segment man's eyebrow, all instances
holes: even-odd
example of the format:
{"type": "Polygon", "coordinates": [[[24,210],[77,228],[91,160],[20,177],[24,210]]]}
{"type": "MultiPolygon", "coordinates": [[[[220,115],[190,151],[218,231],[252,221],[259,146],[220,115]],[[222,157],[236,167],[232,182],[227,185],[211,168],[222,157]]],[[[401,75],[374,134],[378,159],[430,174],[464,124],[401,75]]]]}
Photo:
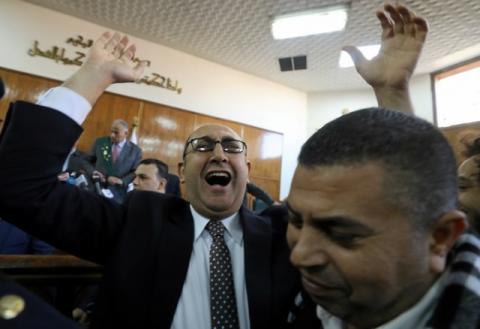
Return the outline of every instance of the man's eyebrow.
{"type": "MultiPolygon", "coordinates": [[[[327,217],[312,217],[311,220],[317,225],[327,228],[340,228],[351,229],[359,232],[363,234],[373,234],[375,233],[373,229],[369,227],[364,225],[353,219],[343,216],[331,216],[327,217]]],[[[290,212],[297,218],[302,218],[302,215],[297,211],[295,211],[287,201],[285,204],[289,212],[290,212]]]]}
{"type": "Polygon", "coordinates": [[[330,228],[341,228],[345,229],[354,230],[360,233],[365,234],[373,234],[375,233],[373,229],[363,224],[362,224],[355,220],[348,217],[342,216],[331,216],[327,217],[312,217],[311,219],[315,224],[330,228]]]}

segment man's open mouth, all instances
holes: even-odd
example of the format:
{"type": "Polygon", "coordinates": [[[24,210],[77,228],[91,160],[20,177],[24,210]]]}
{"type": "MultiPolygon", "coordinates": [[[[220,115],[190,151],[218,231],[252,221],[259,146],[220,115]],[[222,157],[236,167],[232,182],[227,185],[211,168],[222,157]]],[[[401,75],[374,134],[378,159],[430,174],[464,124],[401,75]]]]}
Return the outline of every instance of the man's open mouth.
{"type": "Polygon", "coordinates": [[[217,185],[224,186],[228,185],[231,180],[231,174],[225,171],[212,171],[207,174],[205,178],[206,182],[210,185],[217,185]]]}

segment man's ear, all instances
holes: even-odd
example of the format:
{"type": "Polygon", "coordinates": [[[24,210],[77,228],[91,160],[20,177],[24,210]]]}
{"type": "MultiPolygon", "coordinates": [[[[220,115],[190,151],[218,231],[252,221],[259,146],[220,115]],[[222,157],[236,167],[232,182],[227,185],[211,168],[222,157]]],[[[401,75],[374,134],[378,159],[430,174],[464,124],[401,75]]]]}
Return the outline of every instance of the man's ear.
{"type": "Polygon", "coordinates": [[[251,169],[251,164],[250,160],[246,160],[246,162],[248,170],[248,177],[250,175],[251,169]]]}
{"type": "Polygon", "coordinates": [[[161,178],[159,184],[158,190],[163,193],[165,193],[166,188],[167,184],[167,179],[165,178],[161,178]]]}
{"type": "Polygon", "coordinates": [[[446,266],[447,255],[461,234],[467,229],[468,225],[465,214],[463,212],[456,210],[452,210],[443,215],[435,224],[431,232],[430,239],[430,270],[435,273],[442,273],[446,266]]]}
{"type": "Polygon", "coordinates": [[[178,175],[181,183],[183,184],[185,182],[184,175],[184,162],[179,162],[177,168],[178,175]]]}

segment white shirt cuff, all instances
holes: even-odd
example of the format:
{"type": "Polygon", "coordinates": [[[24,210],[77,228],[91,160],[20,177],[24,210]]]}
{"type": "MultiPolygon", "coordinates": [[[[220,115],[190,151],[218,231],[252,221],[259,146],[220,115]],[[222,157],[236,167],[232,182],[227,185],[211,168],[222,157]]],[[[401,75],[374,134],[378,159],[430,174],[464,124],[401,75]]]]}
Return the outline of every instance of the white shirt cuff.
{"type": "Polygon", "coordinates": [[[50,89],[39,97],[37,104],[43,106],[51,108],[63,113],[69,117],[80,125],[84,122],[92,107],[91,105],[84,97],[70,89],[61,86],[50,89]]]}

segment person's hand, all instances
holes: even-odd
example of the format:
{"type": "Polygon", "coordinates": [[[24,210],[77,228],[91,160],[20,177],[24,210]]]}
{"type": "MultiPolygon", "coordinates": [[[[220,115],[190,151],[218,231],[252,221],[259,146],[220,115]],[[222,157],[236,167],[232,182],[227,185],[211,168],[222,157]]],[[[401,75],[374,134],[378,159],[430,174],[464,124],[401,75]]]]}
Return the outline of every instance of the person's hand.
{"type": "Polygon", "coordinates": [[[93,45],[88,55],[83,69],[89,69],[95,71],[105,79],[108,79],[109,84],[124,82],[132,82],[139,78],[143,71],[143,66],[140,64],[135,65],[133,61],[136,49],[136,46],[133,44],[127,47],[129,40],[127,36],[122,36],[118,33],[111,34],[110,32],[105,32],[93,45]]]}
{"type": "Polygon", "coordinates": [[[68,180],[70,176],[68,172],[63,172],[58,175],[57,176],[58,180],[64,182],[68,180]]]}
{"type": "Polygon", "coordinates": [[[123,185],[123,183],[122,179],[119,178],[114,176],[108,176],[107,181],[108,184],[111,185],[123,185]]]}
{"type": "Polygon", "coordinates": [[[383,11],[378,11],[377,16],[381,24],[382,28],[381,46],[379,54],[371,60],[367,60],[357,48],[352,46],[347,46],[343,48],[352,58],[358,72],[366,82],[375,88],[384,88],[403,89],[408,88],[408,83],[420,56],[426,37],[428,30],[428,25],[425,19],[416,15],[410,10],[404,6],[400,5],[396,6],[386,4],[383,11]]]}
{"type": "Polygon", "coordinates": [[[104,183],[106,180],[104,174],[96,170],[95,169],[92,173],[92,179],[96,179],[100,180],[100,182],[104,183]]]}
{"type": "Polygon", "coordinates": [[[77,322],[83,326],[87,326],[89,323],[89,317],[87,313],[83,310],[82,309],[77,307],[72,312],[72,318],[77,322]]]}
{"type": "Polygon", "coordinates": [[[122,36],[116,33],[105,32],[93,45],[88,54],[85,62],[79,70],[74,75],[64,82],[63,86],[73,90],[83,96],[93,105],[106,88],[113,83],[130,82],[134,81],[142,75],[144,67],[142,63],[135,64],[133,61],[137,47],[133,44],[128,46],[129,40],[127,36],[122,36]]]}

